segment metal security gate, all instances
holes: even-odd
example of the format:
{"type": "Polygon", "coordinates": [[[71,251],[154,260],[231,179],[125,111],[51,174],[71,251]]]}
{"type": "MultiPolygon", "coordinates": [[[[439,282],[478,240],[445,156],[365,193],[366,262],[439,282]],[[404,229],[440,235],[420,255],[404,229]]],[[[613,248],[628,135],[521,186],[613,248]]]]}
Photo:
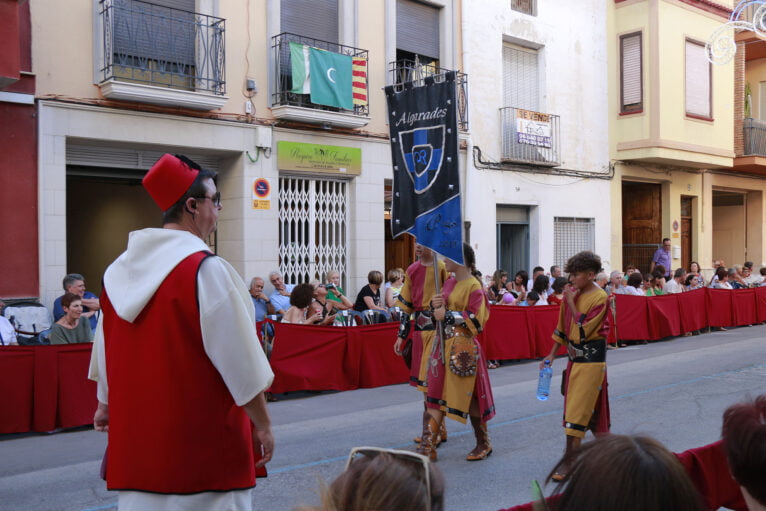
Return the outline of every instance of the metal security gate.
{"type": "Polygon", "coordinates": [[[316,179],[292,177],[280,177],[279,190],[279,268],[285,282],[297,284],[309,282],[314,279],[323,279],[328,270],[338,270],[341,275],[341,283],[345,282],[346,273],[348,212],[347,207],[347,182],[338,180],[316,179]]]}

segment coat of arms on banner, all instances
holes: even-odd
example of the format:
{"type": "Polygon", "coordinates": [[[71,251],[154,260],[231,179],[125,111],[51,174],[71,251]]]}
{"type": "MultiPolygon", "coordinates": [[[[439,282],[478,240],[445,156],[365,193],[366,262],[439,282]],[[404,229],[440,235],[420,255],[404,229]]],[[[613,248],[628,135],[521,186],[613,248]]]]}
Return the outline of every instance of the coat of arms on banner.
{"type": "Polygon", "coordinates": [[[439,125],[407,131],[399,132],[400,149],[410,177],[413,182],[416,194],[424,193],[436,179],[442,166],[445,134],[445,125],[439,125]]]}

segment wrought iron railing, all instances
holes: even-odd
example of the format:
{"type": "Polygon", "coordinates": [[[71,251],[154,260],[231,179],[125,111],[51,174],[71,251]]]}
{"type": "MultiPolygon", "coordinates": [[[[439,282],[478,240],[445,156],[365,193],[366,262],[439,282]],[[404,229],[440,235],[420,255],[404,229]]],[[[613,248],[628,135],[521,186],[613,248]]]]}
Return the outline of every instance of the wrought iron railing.
{"type": "MultiPolygon", "coordinates": [[[[272,106],[278,106],[289,105],[329,111],[351,112],[339,108],[312,103],[309,94],[298,94],[290,91],[293,87],[292,78],[292,65],[290,49],[290,42],[301,44],[353,57],[368,59],[368,50],[361,49],[332,42],[320,40],[291,33],[285,32],[272,37],[272,48],[275,68],[274,77],[275,82],[272,97],[272,106]]],[[[369,116],[369,103],[363,105],[354,103],[353,113],[362,116],[369,116]]],[[[366,84],[367,97],[369,102],[369,83],[367,79],[366,84]]],[[[369,72],[369,59],[368,61],[368,74],[369,72]]]]}
{"type": "Polygon", "coordinates": [[[148,84],[158,86],[225,95],[225,20],[204,14],[166,7],[139,0],[100,0],[100,17],[103,28],[103,56],[102,81],[115,80],[148,84]]]}
{"type": "Polygon", "coordinates": [[[502,157],[503,161],[522,163],[545,166],[555,166],[560,165],[560,116],[529,111],[513,107],[505,107],[500,109],[502,126],[502,157]]]}
{"type": "MultiPolygon", "coordinates": [[[[389,71],[391,74],[391,81],[396,86],[411,81],[418,85],[423,85],[423,80],[427,77],[433,77],[435,81],[442,81],[449,69],[439,67],[431,63],[422,63],[411,60],[397,60],[389,64],[389,71]]],[[[458,108],[457,112],[458,116],[458,128],[462,131],[468,131],[469,127],[468,104],[467,98],[468,92],[468,87],[467,74],[458,71],[456,79],[457,92],[456,92],[458,108]]]]}
{"type": "Polygon", "coordinates": [[[537,0],[511,0],[511,9],[526,14],[533,16],[537,16],[537,0]]]}
{"type": "Polygon", "coordinates": [[[766,156],[766,122],[752,118],[745,118],[743,122],[744,155],[757,155],[766,156]]]}
{"type": "Polygon", "coordinates": [[[649,273],[649,269],[651,266],[651,262],[655,252],[662,245],[658,244],[622,244],[622,254],[623,266],[634,265],[643,274],[649,273]]]}

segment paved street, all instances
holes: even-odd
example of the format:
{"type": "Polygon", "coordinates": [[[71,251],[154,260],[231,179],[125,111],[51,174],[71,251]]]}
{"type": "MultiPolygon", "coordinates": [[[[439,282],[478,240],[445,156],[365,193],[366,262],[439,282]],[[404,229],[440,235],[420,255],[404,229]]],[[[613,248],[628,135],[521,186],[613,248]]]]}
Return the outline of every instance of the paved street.
{"type": "MultiPolygon", "coordinates": [[[[613,433],[649,433],[677,451],[715,441],[719,437],[721,413],[729,404],[766,391],[766,326],[755,326],[613,350],[608,355],[613,433]]],[[[270,477],[259,481],[254,496],[257,510],[288,510],[299,504],[318,504],[316,489],[322,480],[330,482],[341,469],[350,448],[359,444],[401,448],[414,446],[409,441],[418,431],[422,406],[419,394],[406,385],[350,392],[287,396],[271,406],[278,452],[269,466],[270,477]]],[[[448,421],[449,442],[439,449],[439,465],[448,479],[447,509],[494,510],[531,500],[529,485],[532,478],[542,481],[561,453],[565,439],[560,425],[563,400],[557,393],[547,402],[539,402],[534,398],[537,370],[537,362],[509,364],[490,372],[498,412],[489,429],[495,453],[485,462],[469,463],[462,459],[473,446],[471,427],[448,421]]],[[[10,436],[0,438],[0,510],[99,510],[115,508],[116,496],[105,489],[97,474],[106,437],[89,429],[52,435],[10,436]]],[[[553,388],[558,388],[563,361],[559,359],[554,366],[553,388]]]]}

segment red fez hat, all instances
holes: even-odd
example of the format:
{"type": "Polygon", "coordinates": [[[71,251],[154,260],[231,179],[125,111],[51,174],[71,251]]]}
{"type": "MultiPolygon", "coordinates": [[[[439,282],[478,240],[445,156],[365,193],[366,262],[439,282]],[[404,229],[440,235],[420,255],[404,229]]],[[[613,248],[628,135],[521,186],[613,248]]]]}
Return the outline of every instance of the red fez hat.
{"type": "Polygon", "coordinates": [[[163,212],[167,210],[184,195],[199,174],[199,170],[192,168],[175,156],[168,154],[164,154],[151,168],[142,180],[143,185],[155,202],[163,212]]]}

